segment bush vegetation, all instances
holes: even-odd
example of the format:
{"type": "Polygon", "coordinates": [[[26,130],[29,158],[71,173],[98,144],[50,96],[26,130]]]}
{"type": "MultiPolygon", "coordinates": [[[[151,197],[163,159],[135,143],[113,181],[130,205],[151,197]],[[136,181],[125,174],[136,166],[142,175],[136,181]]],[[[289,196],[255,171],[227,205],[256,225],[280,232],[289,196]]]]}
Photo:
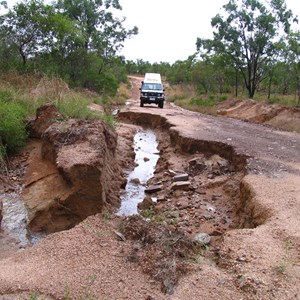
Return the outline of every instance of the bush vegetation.
{"type": "Polygon", "coordinates": [[[121,105],[125,103],[126,93],[123,85],[122,88],[123,97],[102,96],[97,93],[86,90],[71,90],[61,79],[43,76],[39,78],[34,78],[34,75],[29,81],[29,76],[25,76],[27,82],[30,82],[27,87],[22,83],[23,75],[13,74],[10,73],[0,79],[0,172],[6,169],[6,160],[8,156],[15,153],[26,144],[28,136],[26,129],[27,122],[35,117],[36,109],[40,106],[47,103],[53,103],[61,114],[66,118],[91,119],[101,119],[114,129],[115,122],[111,112],[115,105],[121,105]],[[95,111],[90,109],[89,105],[94,103],[101,105],[103,111],[95,111]]]}

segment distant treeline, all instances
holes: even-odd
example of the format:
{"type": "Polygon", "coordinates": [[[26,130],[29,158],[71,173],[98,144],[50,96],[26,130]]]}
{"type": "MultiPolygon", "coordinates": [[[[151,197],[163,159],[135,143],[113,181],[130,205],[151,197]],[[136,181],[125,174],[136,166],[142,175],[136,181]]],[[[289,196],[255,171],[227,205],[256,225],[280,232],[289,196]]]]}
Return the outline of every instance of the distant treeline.
{"type": "MultiPolygon", "coordinates": [[[[122,9],[118,0],[59,0],[48,5],[39,0],[26,0],[17,4],[0,17],[0,69],[2,73],[10,71],[42,73],[51,76],[55,75],[63,79],[72,87],[84,87],[105,94],[115,94],[120,82],[125,82],[127,74],[143,74],[147,72],[159,72],[172,84],[185,83],[193,85],[199,93],[231,93],[237,96],[241,93],[246,93],[252,99],[257,91],[264,92],[269,99],[271,94],[297,94],[300,102],[300,30],[291,30],[297,19],[287,7],[284,0],[272,0],[267,4],[261,0],[231,0],[224,6],[221,13],[211,19],[213,39],[198,38],[195,42],[195,53],[183,61],[177,61],[171,64],[166,62],[152,63],[143,60],[129,61],[118,54],[125,40],[139,33],[138,28],[126,29],[123,24],[124,20],[115,17],[114,11],[122,9]]],[[[5,6],[3,0],[0,5],[5,6]]]]}

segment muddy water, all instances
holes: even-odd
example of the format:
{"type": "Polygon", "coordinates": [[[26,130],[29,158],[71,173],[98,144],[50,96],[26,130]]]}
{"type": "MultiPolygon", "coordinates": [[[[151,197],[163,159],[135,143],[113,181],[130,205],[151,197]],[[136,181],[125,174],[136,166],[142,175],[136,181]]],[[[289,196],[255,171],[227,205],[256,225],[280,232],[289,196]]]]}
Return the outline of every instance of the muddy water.
{"type": "Polygon", "coordinates": [[[124,194],[121,198],[121,206],[117,214],[123,216],[137,214],[137,207],[138,203],[144,199],[145,195],[145,187],[148,180],[153,176],[157,162],[159,157],[157,148],[158,144],[156,137],[153,131],[149,129],[146,130],[138,131],[134,138],[134,142],[135,160],[136,166],[133,171],[129,174],[127,179],[128,181],[124,194]]]}
{"type": "Polygon", "coordinates": [[[25,206],[23,202],[19,197],[19,193],[11,193],[9,194],[5,194],[3,198],[2,197],[3,203],[3,212],[2,227],[5,233],[9,236],[15,239],[21,246],[25,246],[30,243],[27,237],[27,231],[26,227],[27,223],[27,211],[25,206]]]}

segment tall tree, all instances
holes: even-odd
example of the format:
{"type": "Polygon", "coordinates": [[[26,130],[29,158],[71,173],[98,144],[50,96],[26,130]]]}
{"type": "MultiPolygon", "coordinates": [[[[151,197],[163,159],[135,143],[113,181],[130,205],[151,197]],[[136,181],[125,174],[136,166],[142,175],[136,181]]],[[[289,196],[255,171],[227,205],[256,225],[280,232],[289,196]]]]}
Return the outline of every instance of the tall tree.
{"type": "Polygon", "coordinates": [[[30,0],[18,3],[4,15],[0,17],[1,38],[7,46],[18,51],[24,66],[26,65],[29,57],[33,57],[38,53],[49,50],[54,45],[57,40],[76,29],[73,23],[60,14],[55,12],[54,7],[45,4],[40,0],[30,0]]]}
{"type": "Polygon", "coordinates": [[[285,0],[272,0],[268,1],[270,5],[268,7],[264,5],[262,0],[230,0],[227,4],[223,6],[224,11],[223,15],[219,14],[212,18],[211,24],[214,29],[213,35],[213,39],[206,39],[198,38],[196,43],[198,51],[215,52],[213,53],[228,55],[238,69],[241,73],[250,98],[252,99],[260,82],[266,78],[269,74],[267,66],[271,58],[279,51],[278,46],[280,35],[284,36],[289,33],[292,21],[294,21],[292,12],[286,8],[285,0]]]}
{"type": "Polygon", "coordinates": [[[298,107],[300,104],[300,31],[296,31],[298,32],[291,32],[287,40],[287,47],[285,48],[286,52],[286,58],[287,62],[290,67],[291,72],[294,79],[295,85],[297,90],[298,98],[298,107]]]}
{"type": "Polygon", "coordinates": [[[102,59],[102,63],[99,67],[98,71],[100,74],[105,65],[109,64],[116,54],[123,46],[123,42],[128,38],[138,33],[138,28],[134,27],[131,29],[126,29],[123,25],[125,18],[117,18],[112,14],[113,10],[121,10],[122,8],[118,0],[58,0],[58,7],[60,11],[76,22],[82,33],[84,40],[79,44],[75,45],[74,50],[79,48],[84,49],[86,53],[91,52],[97,53],[102,59]]]}

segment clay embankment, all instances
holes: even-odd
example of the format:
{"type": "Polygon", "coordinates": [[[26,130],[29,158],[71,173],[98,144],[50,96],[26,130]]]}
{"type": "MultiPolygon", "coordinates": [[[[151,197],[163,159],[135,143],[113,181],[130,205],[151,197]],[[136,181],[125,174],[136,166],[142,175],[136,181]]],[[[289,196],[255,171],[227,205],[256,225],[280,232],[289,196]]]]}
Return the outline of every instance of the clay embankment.
{"type": "Polygon", "coordinates": [[[266,102],[258,102],[248,99],[250,100],[231,100],[225,101],[219,105],[217,113],[228,117],[234,118],[261,124],[269,125],[273,127],[288,131],[300,132],[300,111],[299,107],[295,108],[286,107],[276,104],[270,104],[266,102]]]}
{"type": "Polygon", "coordinates": [[[49,233],[71,228],[89,216],[120,205],[119,192],[122,180],[120,167],[115,160],[117,144],[117,136],[107,125],[99,121],[79,121],[73,120],[58,122],[52,120],[61,118],[53,105],[49,105],[39,109],[35,120],[28,126],[32,136],[38,139],[30,143],[28,167],[25,178],[25,186],[23,192],[23,198],[28,211],[28,227],[31,232],[40,232],[49,233]]]}

